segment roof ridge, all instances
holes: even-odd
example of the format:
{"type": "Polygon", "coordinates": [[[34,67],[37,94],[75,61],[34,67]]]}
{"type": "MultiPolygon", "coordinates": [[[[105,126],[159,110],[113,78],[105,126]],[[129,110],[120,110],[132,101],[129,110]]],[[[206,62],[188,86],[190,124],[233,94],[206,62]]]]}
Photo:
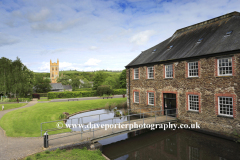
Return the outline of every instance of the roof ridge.
{"type": "Polygon", "coordinates": [[[214,22],[224,19],[234,16],[240,16],[240,13],[236,11],[233,12],[229,13],[228,13],[224,15],[210,19],[196,24],[194,24],[190,26],[185,27],[177,30],[176,31],[173,35],[177,33],[185,31],[191,29],[204,25],[214,22]]]}

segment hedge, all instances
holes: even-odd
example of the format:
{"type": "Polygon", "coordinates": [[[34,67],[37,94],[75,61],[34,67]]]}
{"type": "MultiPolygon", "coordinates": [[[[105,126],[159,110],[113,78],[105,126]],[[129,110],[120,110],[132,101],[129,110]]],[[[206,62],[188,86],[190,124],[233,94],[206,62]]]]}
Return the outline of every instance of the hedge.
{"type": "Polygon", "coordinates": [[[113,92],[114,95],[119,95],[126,94],[126,89],[114,89],[113,92]]]}
{"type": "MultiPolygon", "coordinates": [[[[96,91],[97,90],[92,90],[94,91],[72,91],[56,92],[48,92],[47,97],[49,98],[47,99],[63,98],[71,98],[86,97],[90,97],[97,96],[96,91]]],[[[119,95],[126,94],[126,89],[114,89],[113,92],[114,95],[119,95]]]]}
{"type": "Polygon", "coordinates": [[[65,91],[63,92],[49,92],[47,96],[48,96],[48,99],[63,98],[71,98],[86,97],[91,97],[96,96],[96,91],[65,91]]]}

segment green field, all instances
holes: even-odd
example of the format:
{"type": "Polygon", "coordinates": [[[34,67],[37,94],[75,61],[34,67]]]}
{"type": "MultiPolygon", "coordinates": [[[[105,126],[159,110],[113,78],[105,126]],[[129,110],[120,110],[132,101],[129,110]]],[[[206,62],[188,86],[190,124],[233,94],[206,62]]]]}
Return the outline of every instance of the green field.
{"type": "Polygon", "coordinates": [[[2,106],[4,106],[4,110],[13,109],[14,108],[18,108],[26,105],[28,103],[15,103],[11,104],[0,104],[0,111],[2,111],[2,106]]]}
{"type": "Polygon", "coordinates": [[[57,149],[56,151],[47,151],[35,154],[31,156],[29,156],[24,160],[36,160],[34,159],[43,160],[79,160],[105,160],[105,159],[102,155],[101,151],[99,150],[95,150],[93,151],[85,149],[79,149],[65,150],[61,150],[57,149]]]}
{"type": "MultiPolygon", "coordinates": [[[[80,101],[60,102],[42,103],[38,103],[35,105],[30,107],[12,111],[6,114],[1,118],[0,122],[0,126],[6,131],[6,135],[12,137],[39,137],[41,133],[41,122],[53,121],[58,120],[60,115],[64,112],[71,114],[81,111],[92,109],[100,108],[104,108],[107,103],[111,104],[114,103],[118,104],[119,103],[126,102],[126,98],[115,98],[113,99],[102,99],[92,100],[80,101]]],[[[43,126],[43,129],[52,128],[56,128],[56,123],[51,123],[43,126]]],[[[63,132],[67,132],[66,128],[65,130],[61,130],[57,132],[51,132],[50,134],[60,133],[63,132]]]]}

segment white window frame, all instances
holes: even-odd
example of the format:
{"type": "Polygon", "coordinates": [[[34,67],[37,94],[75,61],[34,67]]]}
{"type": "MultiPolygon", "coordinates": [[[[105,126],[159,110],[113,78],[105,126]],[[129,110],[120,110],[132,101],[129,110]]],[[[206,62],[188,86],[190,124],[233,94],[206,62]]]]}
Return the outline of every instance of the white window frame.
{"type": "Polygon", "coordinates": [[[139,79],[139,68],[134,68],[134,79],[139,79]],[[136,70],[137,72],[138,78],[136,78],[136,70]]]}
{"type": "MultiPolygon", "coordinates": [[[[199,112],[199,96],[198,95],[190,94],[188,96],[188,110],[193,111],[198,111],[199,112]],[[191,102],[195,103],[197,102],[197,104],[198,102],[197,107],[198,109],[191,109],[190,103],[191,104],[190,100],[190,96],[197,96],[198,97],[198,101],[193,101],[191,102]]],[[[192,106],[195,108],[197,106],[192,106]]]]}
{"type": "Polygon", "coordinates": [[[140,94],[137,90],[136,92],[134,92],[134,103],[140,103],[139,102],[139,100],[140,94]],[[135,93],[138,93],[138,102],[136,100],[136,94],[135,93]]]}
{"type": "MultiPolygon", "coordinates": [[[[217,70],[218,76],[232,76],[232,72],[231,74],[220,74],[220,72],[219,61],[225,59],[230,59],[231,61],[231,69],[233,73],[233,66],[232,68],[233,62],[232,61],[232,57],[227,57],[225,58],[221,58],[217,59],[217,70]]],[[[227,68],[226,66],[225,68],[227,68]]]]}
{"type": "Polygon", "coordinates": [[[173,64],[168,64],[170,65],[165,65],[165,78],[173,78],[173,64]],[[167,77],[167,72],[172,72],[172,77],[167,77]],[[170,66],[172,66],[172,71],[167,71],[167,67],[170,66]]]}
{"type": "MultiPolygon", "coordinates": [[[[232,109],[232,114],[233,112],[233,97],[231,97],[219,96],[218,99],[218,115],[226,116],[231,117],[233,117],[233,115],[220,113],[220,104],[221,106],[220,102],[220,98],[231,98],[232,100],[232,105],[231,103],[232,109]]],[[[222,104],[225,105],[229,105],[230,107],[230,104],[222,104]]],[[[230,111],[229,110],[229,112],[230,112],[230,111]]]]}
{"type": "Polygon", "coordinates": [[[188,62],[188,77],[198,77],[199,75],[198,71],[199,71],[198,65],[198,61],[193,61],[195,62],[188,62]],[[197,74],[198,72],[197,76],[190,76],[190,70],[192,70],[194,72],[195,69],[190,69],[189,66],[190,63],[197,63],[197,74]]]}
{"type": "Polygon", "coordinates": [[[154,79],[154,66],[150,66],[152,67],[147,67],[147,73],[148,79],[154,79]],[[152,68],[152,72],[149,72],[149,69],[152,68]],[[150,73],[152,73],[153,77],[152,77],[148,76],[151,74],[150,73]]]}
{"type": "Polygon", "coordinates": [[[154,97],[154,92],[148,92],[148,105],[154,105],[155,95],[154,97]],[[150,103],[150,98],[153,98],[153,104],[150,103]],[[153,94],[153,97],[150,97],[150,94],[153,94]]]}

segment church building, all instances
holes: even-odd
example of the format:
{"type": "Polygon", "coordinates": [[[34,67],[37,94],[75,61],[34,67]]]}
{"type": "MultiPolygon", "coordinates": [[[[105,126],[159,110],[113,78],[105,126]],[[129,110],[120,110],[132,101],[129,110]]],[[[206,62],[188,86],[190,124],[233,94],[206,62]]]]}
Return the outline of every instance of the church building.
{"type": "Polygon", "coordinates": [[[57,58],[57,63],[52,63],[51,59],[50,62],[50,75],[51,83],[57,83],[57,79],[59,76],[59,61],[57,58]]]}

